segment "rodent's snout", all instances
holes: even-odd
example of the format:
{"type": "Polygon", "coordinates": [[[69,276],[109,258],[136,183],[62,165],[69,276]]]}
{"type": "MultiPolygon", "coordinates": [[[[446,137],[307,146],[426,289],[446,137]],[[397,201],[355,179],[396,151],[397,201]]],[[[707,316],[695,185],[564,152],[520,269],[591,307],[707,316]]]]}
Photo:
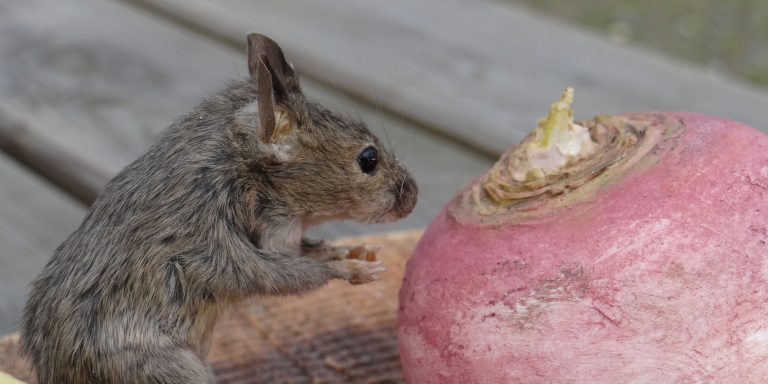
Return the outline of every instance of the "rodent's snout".
{"type": "Polygon", "coordinates": [[[417,201],[418,189],[416,182],[411,176],[406,174],[403,178],[397,182],[392,186],[395,199],[393,210],[394,215],[399,219],[406,217],[411,213],[415,206],[417,201]]]}

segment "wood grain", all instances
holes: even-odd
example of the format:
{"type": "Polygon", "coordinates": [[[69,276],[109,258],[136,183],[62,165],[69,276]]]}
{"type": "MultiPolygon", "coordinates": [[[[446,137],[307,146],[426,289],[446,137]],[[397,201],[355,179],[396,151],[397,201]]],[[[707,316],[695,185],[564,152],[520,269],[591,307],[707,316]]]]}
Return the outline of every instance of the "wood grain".
{"type": "Polygon", "coordinates": [[[343,90],[472,145],[488,153],[497,154],[526,135],[566,85],[576,86],[576,116],[587,118],[597,114],[653,110],[687,110],[718,115],[744,122],[767,131],[763,111],[768,102],[767,94],[636,48],[623,47],[571,26],[556,23],[512,5],[489,0],[332,0],[319,2],[310,0],[268,0],[255,2],[248,0],[127,0],[220,39],[235,42],[247,31],[261,31],[279,39],[296,62],[315,78],[329,81],[343,90]]]}

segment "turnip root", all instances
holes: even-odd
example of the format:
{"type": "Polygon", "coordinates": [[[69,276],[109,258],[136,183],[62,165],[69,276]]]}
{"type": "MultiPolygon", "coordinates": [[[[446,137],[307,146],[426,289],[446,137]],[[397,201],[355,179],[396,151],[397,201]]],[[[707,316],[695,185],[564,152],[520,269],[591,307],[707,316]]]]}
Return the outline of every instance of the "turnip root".
{"type": "Polygon", "coordinates": [[[768,136],[732,121],[691,113],[651,113],[603,116],[576,125],[571,119],[569,92],[550,111],[550,116],[518,146],[507,151],[489,173],[475,180],[444,209],[427,230],[409,262],[400,295],[399,340],[406,381],[413,384],[454,383],[768,383],[768,136]]]}

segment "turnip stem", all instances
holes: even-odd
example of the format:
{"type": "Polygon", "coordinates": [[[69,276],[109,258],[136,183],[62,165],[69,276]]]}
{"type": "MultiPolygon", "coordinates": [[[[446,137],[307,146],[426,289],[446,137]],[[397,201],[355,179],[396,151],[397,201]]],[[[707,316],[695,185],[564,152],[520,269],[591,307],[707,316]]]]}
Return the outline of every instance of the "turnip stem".
{"type": "Polygon", "coordinates": [[[569,87],[564,90],[560,101],[551,104],[547,117],[539,122],[538,130],[541,132],[537,141],[533,142],[540,148],[547,148],[550,144],[550,139],[555,131],[563,132],[569,128],[569,124],[573,124],[573,111],[570,107],[573,101],[573,88],[569,87]]]}
{"type": "Polygon", "coordinates": [[[573,122],[573,111],[570,107],[574,97],[573,87],[565,89],[560,100],[550,105],[547,117],[539,121],[537,128],[518,146],[511,149],[494,167],[505,167],[513,180],[521,183],[539,180],[548,176],[555,175],[573,163],[594,153],[598,147],[591,139],[588,129],[573,122]]]}
{"type": "Polygon", "coordinates": [[[592,156],[600,150],[601,146],[592,140],[589,129],[574,123],[571,105],[574,98],[574,89],[569,87],[563,91],[560,100],[550,105],[547,116],[538,122],[538,126],[519,145],[508,150],[490,170],[484,186],[489,195],[496,203],[505,204],[524,197],[533,195],[530,191],[541,190],[551,183],[556,182],[572,173],[572,166],[592,156]]]}

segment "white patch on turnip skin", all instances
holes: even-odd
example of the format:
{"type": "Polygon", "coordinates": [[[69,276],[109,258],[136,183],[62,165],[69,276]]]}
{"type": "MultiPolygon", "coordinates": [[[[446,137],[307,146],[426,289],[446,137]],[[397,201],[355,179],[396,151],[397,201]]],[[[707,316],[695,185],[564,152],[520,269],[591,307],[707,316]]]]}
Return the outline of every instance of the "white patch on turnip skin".
{"type": "Polygon", "coordinates": [[[751,334],[745,338],[745,342],[750,343],[764,343],[768,345],[768,330],[762,329],[751,334]]]}
{"type": "Polygon", "coordinates": [[[768,166],[763,166],[765,167],[762,167],[760,172],[761,174],[764,178],[768,178],[768,166]]]}
{"type": "Polygon", "coordinates": [[[495,317],[497,316],[502,318],[511,317],[520,314],[524,314],[528,313],[528,307],[521,303],[517,303],[514,308],[508,306],[503,303],[499,302],[494,304],[481,307],[476,311],[476,317],[483,318],[495,317]]]}
{"type": "Polygon", "coordinates": [[[516,309],[510,307],[503,303],[500,302],[474,309],[471,314],[466,315],[461,312],[457,313],[450,330],[451,346],[459,346],[455,349],[451,348],[448,352],[458,354],[471,361],[474,356],[484,355],[493,360],[503,357],[506,353],[507,343],[512,341],[517,337],[519,328],[512,326],[511,319],[518,318],[525,316],[516,309]]]}
{"type": "Polygon", "coordinates": [[[628,243],[620,244],[615,244],[593,263],[598,264],[602,262],[624,254],[645,249],[651,244],[656,242],[660,234],[667,230],[670,226],[671,220],[667,218],[661,218],[654,221],[633,223],[629,228],[620,229],[637,235],[628,239],[628,243]]]}
{"type": "Polygon", "coordinates": [[[759,356],[764,355],[768,355],[768,329],[761,329],[745,337],[744,341],[747,350],[750,354],[759,356]]]}
{"type": "MultiPolygon", "coordinates": [[[[450,328],[451,345],[463,347],[448,352],[459,354],[470,361],[480,354],[491,359],[498,359],[506,356],[508,349],[505,344],[513,345],[518,343],[525,330],[530,330],[548,327],[547,322],[541,318],[548,310],[565,302],[570,302],[566,305],[578,305],[578,299],[567,287],[562,286],[545,289],[540,291],[530,290],[528,297],[523,298],[513,305],[501,301],[475,308],[470,313],[458,312],[450,328]]],[[[566,276],[562,282],[569,285],[570,281],[566,276]]]]}
{"type": "Polygon", "coordinates": [[[428,354],[429,349],[424,345],[426,344],[423,338],[419,332],[411,329],[412,328],[405,328],[402,333],[402,338],[401,336],[400,342],[407,345],[412,357],[418,359],[424,358],[428,354]]]}
{"type": "MultiPolygon", "coordinates": [[[[408,327],[404,327],[400,333],[399,342],[403,345],[410,355],[412,360],[430,364],[433,371],[439,375],[441,373],[447,375],[449,371],[446,363],[434,347],[429,345],[416,328],[408,327]]],[[[425,382],[419,381],[420,377],[411,377],[416,382],[425,382]]]]}
{"type": "Polygon", "coordinates": [[[515,312],[519,313],[524,314],[528,312],[528,307],[519,303],[518,302],[515,306],[514,311],[515,312]]]}

